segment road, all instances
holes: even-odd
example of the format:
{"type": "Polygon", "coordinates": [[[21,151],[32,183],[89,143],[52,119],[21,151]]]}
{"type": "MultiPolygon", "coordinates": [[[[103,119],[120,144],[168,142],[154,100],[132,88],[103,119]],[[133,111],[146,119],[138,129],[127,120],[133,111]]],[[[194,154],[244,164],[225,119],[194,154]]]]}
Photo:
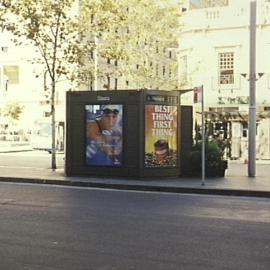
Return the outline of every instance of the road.
{"type": "Polygon", "coordinates": [[[0,183],[0,269],[11,270],[125,270],[133,269],[140,270],[211,270],[249,270],[270,270],[270,199],[264,199],[210,196],[133,192],[51,186],[41,185],[12,184],[0,183]]]}

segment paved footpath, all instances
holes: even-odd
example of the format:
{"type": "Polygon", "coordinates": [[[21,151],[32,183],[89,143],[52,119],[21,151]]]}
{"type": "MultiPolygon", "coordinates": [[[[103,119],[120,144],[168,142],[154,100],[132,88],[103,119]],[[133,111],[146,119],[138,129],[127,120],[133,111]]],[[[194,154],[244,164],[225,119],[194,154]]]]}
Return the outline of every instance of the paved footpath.
{"type": "MultiPolygon", "coordinates": [[[[248,177],[248,165],[241,161],[230,161],[228,169],[224,178],[206,178],[203,186],[201,178],[189,178],[185,177],[167,178],[128,179],[126,178],[92,177],[81,177],[77,176],[69,177],[65,176],[63,166],[63,162],[59,168],[54,171],[47,167],[41,168],[36,168],[32,166],[26,167],[18,167],[15,162],[12,168],[0,167],[0,181],[5,182],[15,182],[36,183],[90,187],[109,188],[132,190],[157,191],[168,192],[193,193],[206,194],[233,195],[243,196],[270,197],[270,161],[256,161],[256,177],[248,177]]],[[[30,145],[22,144],[10,145],[1,143],[0,146],[0,152],[5,153],[10,152],[31,151],[30,145]]]]}
{"type": "Polygon", "coordinates": [[[168,178],[129,179],[121,178],[95,177],[83,177],[75,176],[69,177],[65,176],[64,169],[60,168],[54,171],[48,168],[36,168],[30,167],[18,168],[15,164],[13,169],[7,168],[0,168],[0,181],[5,182],[16,182],[35,183],[63,185],[120,189],[131,190],[156,191],[186,193],[209,194],[245,196],[265,197],[270,198],[270,162],[257,162],[256,169],[256,177],[252,178],[247,176],[247,165],[240,161],[231,161],[228,169],[224,178],[205,178],[205,185],[202,185],[202,180],[199,178],[188,178],[184,177],[168,178]]]}

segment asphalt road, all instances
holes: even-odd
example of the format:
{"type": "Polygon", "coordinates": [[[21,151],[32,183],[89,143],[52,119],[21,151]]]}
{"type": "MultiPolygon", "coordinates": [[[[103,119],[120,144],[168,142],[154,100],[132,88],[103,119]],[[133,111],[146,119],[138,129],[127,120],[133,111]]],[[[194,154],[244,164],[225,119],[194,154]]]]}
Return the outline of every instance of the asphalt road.
{"type": "Polygon", "coordinates": [[[249,269],[264,270],[270,270],[270,200],[265,199],[207,196],[155,193],[132,192],[36,185],[8,184],[0,183],[0,269],[7,270],[112,270],[127,270],[131,269],[142,270],[196,270],[245,270],[249,269]]]}

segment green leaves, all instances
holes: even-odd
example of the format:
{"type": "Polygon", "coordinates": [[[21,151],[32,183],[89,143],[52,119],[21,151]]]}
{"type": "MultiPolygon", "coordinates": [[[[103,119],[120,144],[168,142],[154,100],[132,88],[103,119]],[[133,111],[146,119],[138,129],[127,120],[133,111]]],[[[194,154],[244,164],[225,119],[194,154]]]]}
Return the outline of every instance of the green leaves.
{"type": "Polygon", "coordinates": [[[49,71],[52,82],[64,76],[73,80],[77,77],[77,82],[89,84],[84,82],[85,78],[94,78],[95,68],[93,64],[95,53],[99,59],[98,64],[98,75],[100,80],[105,80],[110,76],[121,76],[127,80],[133,82],[134,87],[141,88],[173,89],[177,87],[177,81],[175,77],[176,71],[176,59],[168,58],[168,51],[164,51],[164,48],[173,48],[177,42],[177,35],[179,15],[177,7],[166,4],[167,0],[152,1],[146,0],[81,0],[79,9],[74,0],[0,0],[1,25],[7,30],[12,32],[16,37],[14,41],[19,44],[24,36],[37,47],[40,53],[40,58],[38,63],[42,62],[49,71]],[[116,60],[120,63],[117,67],[103,64],[108,59],[114,64],[116,60]],[[163,66],[166,66],[165,73],[163,66]]]}
{"type": "Polygon", "coordinates": [[[94,50],[97,53],[99,61],[98,66],[98,72],[99,80],[107,80],[108,77],[112,76],[116,77],[121,76],[127,80],[133,81],[133,85],[137,88],[160,88],[173,89],[177,87],[177,80],[163,75],[163,73],[156,75],[156,64],[161,68],[165,64],[172,74],[176,74],[176,59],[169,59],[162,49],[174,47],[177,42],[177,35],[179,14],[176,7],[165,5],[167,1],[163,0],[159,1],[139,0],[85,0],[81,1],[80,18],[80,30],[82,34],[86,54],[91,55],[94,50]],[[116,67],[102,64],[102,59],[107,59],[114,64],[116,60],[122,62],[116,67]]]}
{"type": "Polygon", "coordinates": [[[20,103],[16,101],[14,102],[9,103],[4,107],[3,111],[3,115],[9,117],[13,120],[19,120],[20,116],[23,111],[24,106],[19,104],[20,103]]]}
{"type": "Polygon", "coordinates": [[[59,1],[55,0],[38,0],[34,1],[30,0],[10,0],[8,1],[1,1],[0,4],[2,22],[1,23],[3,28],[13,33],[16,38],[14,38],[14,42],[18,44],[22,42],[31,43],[38,48],[40,54],[40,58],[37,63],[43,62],[50,75],[52,81],[56,81],[59,77],[67,75],[68,71],[61,66],[69,66],[69,64],[75,64],[76,57],[71,56],[78,50],[74,49],[69,49],[73,46],[76,47],[79,41],[78,34],[78,21],[75,15],[71,13],[74,2],[73,0],[63,0],[59,1]]]}

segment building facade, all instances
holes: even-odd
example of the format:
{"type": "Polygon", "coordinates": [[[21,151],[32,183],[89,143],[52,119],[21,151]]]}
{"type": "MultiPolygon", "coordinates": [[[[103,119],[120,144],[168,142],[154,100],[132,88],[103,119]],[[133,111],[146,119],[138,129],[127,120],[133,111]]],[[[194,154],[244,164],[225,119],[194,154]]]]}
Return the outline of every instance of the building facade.
{"type": "Polygon", "coordinates": [[[33,115],[33,111],[37,114],[39,114],[39,96],[38,87],[39,83],[34,68],[26,55],[32,55],[30,47],[16,47],[13,43],[11,37],[8,33],[2,32],[0,35],[0,108],[1,112],[0,119],[1,119],[0,126],[1,140],[26,140],[28,136],[28,132],[31,128],[33,115]],[[18,106],[23,108],[18,120],[14,119],[7,114],[7,110],[8,106],[18,106]]]}
{"type": "MultiPolygon", "coordinates": [[[[249,77],[250,19],[250,2],[245,0],[187,0],[182,3],[181,29],[179,37],[180,42],[179,57],[180,72],[179,76],[184,88],[192,88],[203,84],[206,116],[206,120],[210,123],[208,131],[210,136],[217,136],[230,142],[229,149],[229,156],[233,159],[247,159],[248,114],[249,106],[249,77]]],[[[269,134],[270,116],[270,61],[266,60],[270,58],[270,2],[263,0],[257,0],[256,47],[256,78],[257,124],[257,159],[270,159],[270,138],[269,134]]],[[[190,93],[183,102],[191,102],[192,98],[190,93]]],[[[196,107],[198,113],[201,107],[196,107]]]]}
{"type": "MultiPolygon", "coordinates": [[[[12,35],[6,32],[1,32],[0,35],[0,141],[29,141],[34,127],[37,122],[47,122],[50,126],[50,98],[49,94],[50,80],[48,74],[44,70],[42,66],[37,64],[32,64],[35,57],[35,47],[28,45],[15,46],[12,40],[12,35]],[[13,119],[11,115],[7,115],[7,108],[10,106],[20,106],[21,112],[18,119],[13,119]]],[[[65,82],[60,82],[58,90],[56,94],[56,117],[57,121],[64,121],[65,115],[65,90],[69,89],[65,82]]]]}

